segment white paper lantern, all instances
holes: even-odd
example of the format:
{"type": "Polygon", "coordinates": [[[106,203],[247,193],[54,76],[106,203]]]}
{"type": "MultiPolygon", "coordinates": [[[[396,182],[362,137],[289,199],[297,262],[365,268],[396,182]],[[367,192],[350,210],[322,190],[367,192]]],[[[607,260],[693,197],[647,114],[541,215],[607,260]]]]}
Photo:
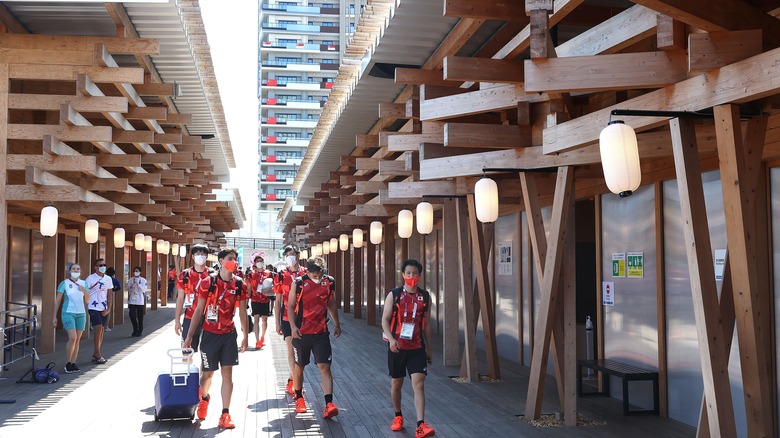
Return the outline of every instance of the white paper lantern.
{"type": "Polygon", "coordinates": [[[341,234],[339,238],[339,250],[342,251],[347,251],[349,248],[349,236],[346,234],[341,234]]]}
{"type": "Polygon", "coordinates": [[[339,240],[335,238],[331,238],[329,242],[329,249],[330,253],[337,253],[337,252],[339,248],[339,240]]]}
{"type": "Polygon", "coordinates": [[[96,243],[98,241],[99,233],[99,225],[98,220],[90,219],[86,221],[85,226],[84,237],[87,243],[92,244],[96,243]]]}
{"type": "Polygon", "coordinates": [[[330,252],[330,245],[329,241],[324,241],[322,244],[322,252],[324,255],[328,255],[330,252]]]}
{"type": "Polygon", "coordinates": [[[478,220],[483,223],[491,223],[496,221],[498,217],[498,209],[499,205],[498,198],[498,190],[497,183],[491,178],[484,177],[477,181],[474,190],[474,194],[476,214],[478,220]]]}
{"type": "Polygon", "coordinates": [[[187,248],[185,244],[182,244],[179,248],[179,256],[181,257],[185,257],[187,253],[187,248]]]}
{"type": "Polygon", "coordinates": [[[375,245],[381,244],[382,238],[383,228],[383,224],[379,221],[373,221],[370,225],[370,242],[375,245]]]}
{"type": "Polygon", "coordinates": [[[179,251],[179,245],[175,243],[171,245],[171,254],[175,256],[178,255],[179,251]]]}
{"type": "Polygon", "coordinates": [[[144,234],[140,233],[136,233],[134,237],[134,246],[135,250],[140,251],[144,249],[145,242],[145,238],[144,234]]]}
{"type": "Polygon", "coordinates": [[[399,237],[404,238],[408,238],[412,235],[414,218],[413,214],[410,210],[404,209],[399,212],[398,217],[398,233],[399,237]]]}
{"type": "Polygon", "coordinates": [[[152,236],[144,236],[144,243],[143,250],[146,252],[151,252],[153,248],[153,240],[152,236]]]}
{"type": "Polygon", "coordinates": [[[364,237],[364,233],[362,229],[357,228],[353,230],[353,244],[354,248],[362,248],[363,244],[364,237]]]}
{"type": "Polygon", "coordinates": [[[318,244],[313,248],[313,252],[317,253],[313,256],[319,256],[323,255],[323,246],[322,244],[318,244]]]}
{"type": "Polygon", "coordinates": [[[123,228],[119,227],[114,229],[114,247],[118,249],[119,248],[123,248],[125,244],[125,229],[123,228]]]}
{"type": "Polygon", "coordinates": [[[45,237],[51,237],[57,234],[58,221],[58,211],[54,206],[49,205],[44,207],[41,211],[40,228],[40,233],[45,237]]]}
{"type": "Polygon", "coordinates": [[[641,170],[636,135],[633,129],[622,121],[616,120],[609,123],[607,127],[602,130],[599,137],[600,153],[605,181],[610,191],[622,197],[630,196],[641,184],[641,170]]]}
{"type": "Polygon", "coordinates": [[[433,229],[433,208],[431,204],[427,202],[420,202],[416,208],[416,215],[417,217],[416,226],[418,233],[422,235],[426,235],[431,233],[433,229]]]}
{"type": "Polygon", "coordinates": [[[308,250],[303,250],[300,255],[300,258],[303,260],[308,260],[309,256],[309,254],[308,250]]]}
{"type": "Polygon", "coordinates": [[[165,241],[161,239],[158,239],[156,242],[156,252],[159,254],[163,254],[163,252],[165,248],[165,241]]]}

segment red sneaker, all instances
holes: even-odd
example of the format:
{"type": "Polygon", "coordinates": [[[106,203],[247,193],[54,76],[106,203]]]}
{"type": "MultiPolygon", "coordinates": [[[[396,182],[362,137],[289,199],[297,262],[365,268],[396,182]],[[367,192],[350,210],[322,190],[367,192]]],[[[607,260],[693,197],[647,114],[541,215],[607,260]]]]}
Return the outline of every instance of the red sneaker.
{"type": "Polygon", "coordinates": [[[324,419],[328,419],[337,416],[339,412],[337,407],[335,404],[331,403],[327,403],[324,410],[323,417],[324,419]]]}
{"type": "Polygon", "coordinates": [[[426,423],[421,423],[416,429],[416,433],[415,437],[418,438],[423,438],[430,437],[435,435],[435,430],[427,425],[426,423]]]}
{"type": "Polygon", "coordinates": [[[261,348],[262,347],[265,345],[264,341],[264,337],[261,337],[259,343],[261,348]]]}
{"type": "Polygon", "coordinates": [[[261,349],[263,345],[262,342],[263,341],[257,341],[255,347],[257,350],[261,349]]]}
{"type": "Polygon", "coordinates": [[[293,387],[293,381],[294,380],[290,379],[287,381],[286,388],[287,389],[285,389],[288,394],[293,394],[295,393],[293,387]]]}
{"type": "Polygon", "coordinates": [[[402,416],[395,416],[392,423],[391,427],[391,431],[399,431],[403,429],[404,421],[402,416]]]}
{"type": "Polygon", "coordinates": [[[205,400],[201,397],[197,410],[197,417],[201,420],[205,420],[207,416],[208,407],[210,400],[210,398],[206,400],[205,400]]]}
{"type": "Polygon", "coordinates": [[[222,413],[218,425],[219,428],[228,429],[233,429],[235,428],[235,424],[233,423],[229,413],[222,413]]]}
{"type": "Polygon", "coordinates": [[[306,413],[307,411],[305,400],[303,397],[302,397],[295,399],[295,412],[298,413],[306,413]]]}

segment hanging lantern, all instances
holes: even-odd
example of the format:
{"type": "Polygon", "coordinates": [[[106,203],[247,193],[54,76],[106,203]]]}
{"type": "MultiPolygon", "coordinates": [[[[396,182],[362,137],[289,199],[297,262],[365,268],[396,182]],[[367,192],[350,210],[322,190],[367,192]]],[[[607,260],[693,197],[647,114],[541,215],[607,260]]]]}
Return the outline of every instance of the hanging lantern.
{"type": "Polygon", "coordinates": [[[187,249],[185,244],[182,244],[179,248],[179,256],[181,257],[185,257],[187,253],[187,249]]]}
{"type": "Polygon", "coordinates": [[[641,170],[636,135],[633,129],[621,120],[609,121],[609,125],[600,132],[599,143],[601,160],[605,181],[610,191],[622,197],[630,196],[639,186],[641,182],[641,170]]]}
{"type": "Polygon", "coordinates": [[[50,237],[54,236],[57,232],[58,222],[58,210],[54,207],[50,205],[46,205],[41,211],[40,226],[40,233],[45,237],[50,237]]]}
{"type": "Polygon", "coordinates": [[[339,248],[339,240],[335,238],[331,238],[329,242],[329,249],[330,253],[337,253],[339,248]]]}
{"type": "Polygon", "coordinates": [[[316,253],[316,256],[320,256],[323,255],[323,245],[318,243],[314,249],[316,253]]]}
{"type": "Polygon", "coordinates": [[[482,177],[475,185],[474,192],[475,206],[477,219],[483,223],[491,223],[496,221],[498,217],[498,190],[496,182],[492,178],[482,177]]]}
{"type": "Polygon", "coordinates": [[[134,246],[135,250],[140,251],[144,249],[145,240],[145,236],[141,233],[137,233],[134,237],[134,246]]]}
{"type": "Polygon", "coordinates": [[[93,219],[86,220],[84,231],[84,237],[87,243],[92,244],[96,243],[98,241],[99,233],[99,225],[98,221],[93,219]]]}
{"type": "Polygon", "coordinates": [[[178,255],[179,251],[179,245],[175,243],[171,245],[171,254],[174,256],[178,255]]]}
{"type": "Polygon", "coordinates": [[[308,260],[309,256],[309,254],[308,250],[303,250],[300,255],[300,258],[304,260],[308,260]]]}
{"type": "Polygon", "coordinates": [[[382,240],[383,224],[379,221],[373,221],[370,225],[370,242],[375,245],[380,244],[382,240]]]}
{"type": "Polygon", "coordinates": [[[364,234],[363,230],[357,228],[353,230],[353,244],[354,248],[362,248],[363,244],[364,234]]]}
{"type": "Polygon", "coordinates": [[[330,245],[329,241],[324,241],[322,244],[322,252],[324,255],[328,255],[330,252],[330,245]]]}
{"type": "Polygon", "coordinates": [[[417,220],[416,225],[418,233],[422,235],[426,235],[431,233],[433,229],[433,208],[431,204],[427,202],[420,202],[416,208],[416,212],[417,220]]]}
{"type": "Polygon", "coordinates": [[[118,249],[119,248],[123,248],[125,244],[125,229],[120,227],[117,227],[119,228],[114,229],[114,247],[118,249]]]}
{"type": "Polygon", "coordinates": [[[153,248],[153,240],[152,236],[150,236],[146,235],[145,237],[144,235],[144,243],[143,250],[146,252],[151,252],[153,248]]]}
{"type": "Polygon", "coordinates": [[[414,219],[413,214],[410,210],[404,209],[399,212],[398,217],[398,233],[399,237],[404,238],[408,238],[411,236],[413,229],[413,225],[414,219]]]}
{"type": "Polygon", "coordinates": [[[156,242],[156,251],[158,254],[162,254],[165,247],[165,243],[164,240],[160,239],[159,238],[156,242]]]}
{"type": "Polygon", "coordinates": [[[341,251],[345,251],[349,250],[349,236],[346,234],[341,234],[339,238],[339,250],[341,251]]]}

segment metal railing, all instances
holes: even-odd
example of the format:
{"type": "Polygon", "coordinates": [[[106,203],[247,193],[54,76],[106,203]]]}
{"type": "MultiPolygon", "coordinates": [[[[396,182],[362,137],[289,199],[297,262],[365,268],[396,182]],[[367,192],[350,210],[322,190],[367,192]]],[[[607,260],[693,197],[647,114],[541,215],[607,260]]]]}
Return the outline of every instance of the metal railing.
{"type": "Polygon", "coordinates": [[[11,302],[7,302],[6,306],[7,310],[0,312],[2,326],[0,326],[0,332],[3,336],[3,351],[1,356],[2,360],[2,370],[5,370],[7,366],[27,358],[31,358],[31,368],[34,368],[36,358],[37,360],[36,344],[37,322],[37,306],[27,304],[11,302]]]}

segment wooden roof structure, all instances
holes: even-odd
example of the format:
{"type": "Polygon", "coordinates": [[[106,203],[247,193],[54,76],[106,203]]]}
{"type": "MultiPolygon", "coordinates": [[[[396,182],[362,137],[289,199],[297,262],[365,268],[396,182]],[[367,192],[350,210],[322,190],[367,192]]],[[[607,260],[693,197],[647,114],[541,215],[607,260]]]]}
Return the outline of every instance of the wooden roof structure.
{"type": "MultiPolygon", "coordinates": [[[[559,392],[567,425],[576,417],[572,339],[562,325],[572,301],[565,284],[567,236],[573,202],[607,193],[597,140],[613,109],[665,111],[711,111],[713,119],[694,122],[686,118],[644,116],[623,118],[638,134],[643,186],[675,178],[680,182],[687,237],[696,243],[688,253],[699,337],[705,396],[699,431],[714,436],[736,436],[727,369],[732,327],[736,321],[741,358],[749,436],[775,436],[776,425],[768,342],[769,317],[759,311],[767,298],[761,292],[763,273],[753,262],[763,232],[753,227],[755,202],[764,203],[756,174],[778,163],[780,115],[777,104],[780,88],[780,0],[653,0],[586,2],[582,0],[528,0],[521,2],[462,0],[443,0],[444,15],[460,20],[420,69],[397,68],[394,83],[407,85],[394,101],[378,102],[378,121],[368,132],[357,132],[353,153],[344,156],[302,211],[283,216],[288,240],[306,245],[333,238],[378,219],[388,224],[386,250],[394,250],[392,227],[399,209],[412,208],[425,197],[443,212],[442,226],[462,238],[460,248],[475,258],[477,283],[474,307],[486,328],[486,347],[491,374],[498,373],[493,308],[486,266],[492,242],[474,217],[474,182],[489,168],[511,169],[493,175],[499,185],[502,213],[526,210],[542,297],[536,328],[526,417],[539,417],[549,351],[555,351],[559,392]],[[712,276],[706,221],[700,173],[719,168],[723,182],[734,292],[733,309],[719,301],[712,276]],[[503,25],[471,57],[458,52],[485,25],[498,21],[503,25]],[[553,206],[549,235],[545,235],[540,208],[553,206]],[[740,121],[740,110],[754,114],[750,121],[740,121]],[[431,200],[430,196],[452,196],[452,200],[431,200]]],[[[474,361],[474,348],[468,336],[464,364],[474,361]]],[[[471,290],[470,282],[463,281],[462,290],[471,290]]],[[[475,333],[476,319],[466,332],[475,333]]]]}

